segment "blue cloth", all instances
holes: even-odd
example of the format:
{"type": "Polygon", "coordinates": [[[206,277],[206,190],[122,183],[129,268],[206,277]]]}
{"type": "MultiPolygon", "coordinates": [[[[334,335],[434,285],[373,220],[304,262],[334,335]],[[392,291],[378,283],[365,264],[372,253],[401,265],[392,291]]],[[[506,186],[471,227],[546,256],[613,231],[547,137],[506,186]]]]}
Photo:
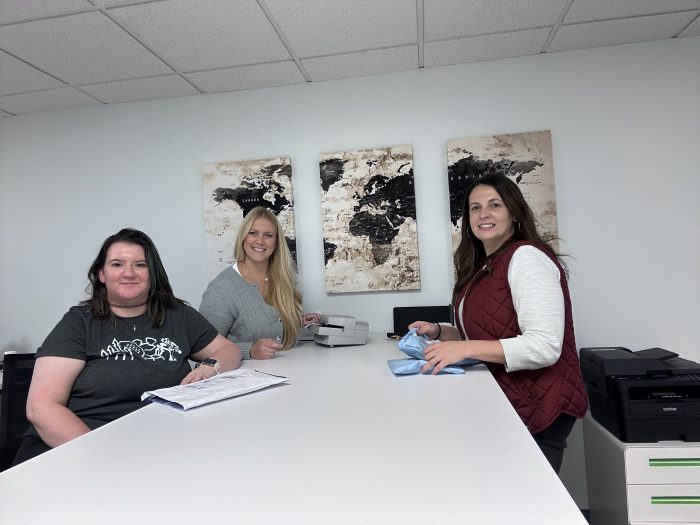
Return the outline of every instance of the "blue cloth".
{"type": "MultiPolygon", "coordinates": [[[[394,375],[412,375],[421,373],[422,367],[427,363],[425,360],[417,359],[394,359],[387,361],[390,369],[394,375]]],[[[463,368],[455,366],[447,366],[438,374],[464,374],[465,372],[463,368]]]]}
{"type": "MultiPolygon", "coordinates": [[[[402,359],[388,360],[389,367],[394,375],[403,375],[418,374],[427,362],[424,358],[425,347],[435,343],[424,335],[418,335],[415,329],[410,329],[407,334],[402,337],[398,344],[399,349],[413,359],[402,359]]],[[[455,374],[463,374],[464,370],[461,366],[471,366],[480,363],[479,360],[467,358],[444,368],[440,373],[455,374]]]]}

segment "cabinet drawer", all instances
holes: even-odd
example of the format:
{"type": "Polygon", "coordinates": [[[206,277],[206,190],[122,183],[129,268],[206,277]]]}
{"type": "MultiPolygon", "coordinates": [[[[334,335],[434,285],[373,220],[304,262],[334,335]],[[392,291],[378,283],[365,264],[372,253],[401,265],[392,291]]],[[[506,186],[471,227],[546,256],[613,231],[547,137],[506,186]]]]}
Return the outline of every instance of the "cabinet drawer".
{"type": "Polygon", "coordinates": [[[700,446],[680,446],[678,447],[629,447],[625,450],[626,480],[628,484],[658,484],[671,483],[700,484],[700,446]]]}
{"type": "Polygon", "coordinates": [[[700,485],[681,484],[679,485],[628,485],[627,489],[628,507],[629,522],[696,523],[700,523],[700,485]]]}

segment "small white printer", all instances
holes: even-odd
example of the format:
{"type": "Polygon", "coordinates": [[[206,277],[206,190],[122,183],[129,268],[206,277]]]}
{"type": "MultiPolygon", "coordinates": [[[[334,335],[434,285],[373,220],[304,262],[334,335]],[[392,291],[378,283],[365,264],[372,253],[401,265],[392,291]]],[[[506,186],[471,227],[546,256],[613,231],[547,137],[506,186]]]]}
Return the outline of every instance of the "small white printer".
{"type": "Polygon", "coordinates": [[[322,314],[320,319],[321,324],[311,326],[314,336],[314,341],[318,344],[331,347],[346,345],[361,345],[366,343],[369,329],[369,323],[362,321],[358,321],[353,317],[344,315],[330,314],[322,314]]]}

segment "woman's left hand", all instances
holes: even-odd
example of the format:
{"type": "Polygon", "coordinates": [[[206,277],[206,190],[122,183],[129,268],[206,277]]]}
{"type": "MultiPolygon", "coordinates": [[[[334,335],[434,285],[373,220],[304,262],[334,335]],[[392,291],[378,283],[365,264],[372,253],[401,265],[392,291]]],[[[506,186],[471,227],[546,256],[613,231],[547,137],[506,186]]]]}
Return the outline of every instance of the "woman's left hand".
{"type": "Polygon", "coordinates": [[[182,385],[192,383],[206,379],[212,377],[217,374],[215,367],[207,365],[201,365],[194,369],[183,379],[181,383],[182,385]]]}
{"type": "Polygon", "coordinates": [[[444,341],[428,345],[425,349],[424,353],[424,357],[427,362],[421,370],[421,373],[428,373],[432,370],[432,374],[437,374],[444,368],[449,365],[470,357],[468,349],[469,341],[444,341]]]}

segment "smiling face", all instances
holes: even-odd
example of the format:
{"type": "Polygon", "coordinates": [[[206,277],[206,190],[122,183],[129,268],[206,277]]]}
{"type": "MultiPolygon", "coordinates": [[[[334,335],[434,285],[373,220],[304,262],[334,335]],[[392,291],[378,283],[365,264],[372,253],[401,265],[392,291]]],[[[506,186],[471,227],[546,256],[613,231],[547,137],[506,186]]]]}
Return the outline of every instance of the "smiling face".
{"type": "Polygon", "coordinates": [[[505,205],[499,194],[491,185],[478,184],[468,196],[469,210],[469,221],[471,229],[475,237],[482,241],[486,254],[490,255],[499,249],[507,239],[511,237],[514,231],[514,225],[515,219],[505,205]]]}
{"type": "Polygon", "coordinates": [[[250,228],[243,241],[243,248],[245,253],[246,259],[252,262],[257,263],[267,262],[274,252],[277,244],[277,231],[275,225],[267,219],[261,217],[254,220],[250,228]]]}
{"type": "Polygon", "coordinates": [[[108,248],[104,266],[99,272],[99,279],[106,287],[108,301],[113,304],[124,305],[124,306],[141,304],[147,301],[150,288],[150,277],[143,247],[139,245],[125,242],[115,242],[108,248]]]}

